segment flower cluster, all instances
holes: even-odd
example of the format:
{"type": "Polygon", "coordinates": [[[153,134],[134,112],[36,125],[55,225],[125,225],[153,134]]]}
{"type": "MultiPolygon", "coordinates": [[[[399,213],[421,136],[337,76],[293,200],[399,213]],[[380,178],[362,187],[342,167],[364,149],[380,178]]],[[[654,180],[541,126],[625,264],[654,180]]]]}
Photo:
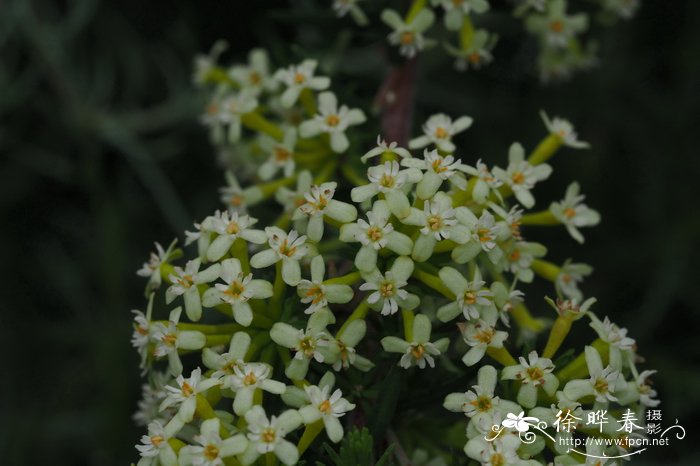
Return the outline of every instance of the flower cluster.
{"type": "MultiPolygon", "coordinates": [[[[499,11],[499,4],[487,0],[415,0],[404,14],[388,7],[382,11],[379,18],[390,31],[387,35],[387,40],[390,45],[397,48],[400,55],[410,59],[425,50],[435,47],[438,41],[430,36],[439,37],[445,35],[438,30],[441,24],[449,35],[454,36],[453,40],[443,41],[442,46],[447,53],[455,59],[454,65],[458,70],[477,69],[489,64],[493,59],[493,50],[498,40],[497,33],[478,26],[494,24],[490,17],[500,13],[522,20],[525,28],[538,42],[539,48],[536,64],[542,81],[567,78],[576,71],[588,68],[596,63],[594,42],[586,42],[584,35],[589,28],[590,18],[596,16],[588,11],[572,13],[569,8],[574,3],[567,0],[515,0],[511,11],[499,11]]],[[[606,24],[618,19],[631,19],[640,5],[639,0],[595,0],[598,17],[606,24]]],[[[367,26],[373,19],[363,12],[362,5],[358,0],[336,0],[332,6],[340,18],[349,13],[359,26],[367,26]]]]}
{"type": "MultiPolygon", "coordinates": [[[[544,116],[545,140],[531,152],[516,141],[504,150],[502,167],[462,153],[458,144],[473,119],[439,114],[430,117],[406,147],[380,139],[360,158],[356,150],[367,142],[352,128],[366,121],[363,111],[340,104],[313,59],[272,72],[265,51],[255,50],[248,63],[224,69],[211,60],[198,60],[197,80],[212,96],[202,120],[218,145],[255,146],[248,162],[257,168],[250,180],[239,180],[231,171],[221,197],[225,205],[185,234],[189,260],[175,263],[183,253],[174,243],[165,251],[160,245],[138,274],[148,278],[146,312],[135,311],[133,342],[150,381],[136,418],[148,431],[137,448],[141,456],[140,465],[199,465],[296,463],[322,431],[332,443],[342,441],[354,410],[361,419],[377,394],[358,385],[358,377],[381,379],[387,366],[420,373],[445,367],[464,374],[479,366],[477,384],[467,391],[446,396],[445,409],[464,413],[469,420],[463,445],[467,456],[486,465],[549,461],[543,444],[525,452],[507,438],[486,443],[483,436],[510,413],[587,407],[654,406],[657,402],[645,379],[652,372],[637,370],[634,340],[609,320],[596,317],[578,285],[592,271],[586,264],[546,261],[546,247],[525,237],[539,226],[562,225],[578,241],[584,241],[580,229],[597,224],[600,216],[582,203],[579,184],[571,184],[562,201],[536,212],[536,188],[552,175],[549,159],[562,147],[585,148],[568,121],[544,116]],[[549,282],[556,296],[554,322],[534,317],[524,303],[522,287],[539,277],[549,282]],[[552,362],[574,323],[586,315],[598,336],[580,358],[556,363],[552,362]],[[550,330],[545,348],[517,358],[525,337],[532,348],[537,334],[550,330]]],[[[398,41],[408,50],[420,42],[419,36],[433,18],[425,8],[409,21],[387,13],[385,20],[397,23],[398,41]]],[[[442,2],[453,25],[489,8],[487,1],[442,2]]],[[[358,15],[356,2],[336,2],[337,13],[358,15]]]]}

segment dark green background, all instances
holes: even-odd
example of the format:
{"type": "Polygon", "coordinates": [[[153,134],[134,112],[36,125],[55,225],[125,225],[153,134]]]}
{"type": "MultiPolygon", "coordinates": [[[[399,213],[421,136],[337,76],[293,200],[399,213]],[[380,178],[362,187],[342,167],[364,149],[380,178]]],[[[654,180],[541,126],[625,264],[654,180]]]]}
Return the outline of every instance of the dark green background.
{"type": "MultiPolygon", "coordinates": [[[[222,36],[233,45],[229,58],[241,58],[252,45],[267,44],[285,61],[283,38],[314,45],[314,18],[300,37],[291,25],[272,19],[271,8],[286,2],[199,1],[195,2],[77,0],[60,2],[4,1],[0,7],[0,281],[0,465],[123,465],[137,458],[133,446],[141,432],[130,423],[139,393],[138,359],[129,344],[131,308],[143,308],[142,280],[134,275],[156,239],[164,244],[219,205],[216,188],[223,183],[205,132],[196,121],[197,99],[190,82],[192,57],[222,36]]],[[[655,379],[667,425],[677,418],[689,430],[689,438],[641,457],[640,463],[696,464],[689,459],[698,441],[693,424],[700,400],[698,288],[698,240],[700,229],[697,202],[700,167],[697,147],[700,130],[700,1],[646,1],[635,20],[601,31],[601,66],[562,85],[542,87],[529,72],[527,50],[516,46],[519,32],[512,20],[497,50],[495,65],[478,74],[457,75],[442,59],[427,58],[418,93],[420,108],[474,116],[476,123],[464,138],[463,158],[502,162],[513,139],[532,147],[543,132],[537,114],[540,108],[569,117],[594,150],[564,152],[553,161],[556,176],[537,192],[541,199],[558,198],[570,179],[579,179],[590,204],[601,211],[604,220],[597,229],[585,232],[588,242],[581,248],[560,230],[533,231],[531,236],[549,244],[554,260],[570,257],[597,267],[585,290],[599,299],[598,312],[629,328],[649,366],[660,370],[655,379]]],[[[341,83],[354,85],[354,99],[370,98],[381,76],[352,79],[348,73],[341,83]]],[[[338,23],[326,22],[325,33],[334,34],[338,23]]]]}

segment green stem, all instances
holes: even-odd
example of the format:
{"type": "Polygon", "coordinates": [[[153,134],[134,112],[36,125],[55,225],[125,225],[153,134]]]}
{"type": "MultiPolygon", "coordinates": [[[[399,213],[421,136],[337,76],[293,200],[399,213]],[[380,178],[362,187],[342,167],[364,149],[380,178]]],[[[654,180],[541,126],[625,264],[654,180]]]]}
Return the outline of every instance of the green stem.
{"type": "Polygon", "coordinates": [[[273,286],[273,295],[270,301],[270,310],[274,320],[278,320],[282,313],[282,301],[284,297],[286,289],[286,285],[282,276],[282,261],[280,260],[275,265],[275,278],[273,286]]]}
{"type": "Polygon", "coordinates": [[[508,366],[517,365],[517,362],[505,347],[497,348],[491,347],[487,347],[487,354],[493,359],[500,363],[504,366],[508,366]]]}
{"type": "Polygon", "coordinates": [[[311,424],[307,425],[301,437],[297,446],[298,451],[300,456],[304,453],[319,434],[320,434],[324,427],[323,420],[319,420],[311,424]]]}
{"type": "Polygon", "coordinates": [[[409,342],[413,342],[413,331],[414,313],[410,310],[402,309],[401,312],[403,320],[404,334],[405,340],[409,342]]]}
{"type": "Polygon", "coordinates": [[[548,280],[554,282],[559,274],[561,270],[559,266],[550,262],[539,259],[534,259],[532,264],[532,268],[535,273],[548,280]]]}
{"type": "Polygon", "coordinates": [[[361,186],[367,184],[368,180],[355,171],[353,167],[348,164],[342,164],[340,168],[342,173],[348,181],[350,181],[353,185],[357,186],[361,186]]]}
{"type": "Polygon", "coordinates": [[[179,323],[177,325],[178,330],[194,331],[198,331],[205,334],[232,334],[239,331],[243,331],[250,332],[251,330],[235,323],[211,325],[205,324],[179,323]]]}
{"type": "Polygon", "coordinates": [[[314,97],[313,92],[308,88],[304,88],[301,92],[299,97],[303,107],[309,116],[313,116],[316,115],[317,111],[316,101],[314,97]]]}
{"type": "Polygon", "coordinates": [[[562,138],[556,134],[550,134],[542,140],[528,158],[528,162],[533,165],[544,163],[552,157],[561,146],[563,142],[562,138]]]}
{"type": "Polygon", "coordinates": [[[459,32],[459,37],[460,47],[462,51],[466,51],[470,49],[472,45],[473,41],[474,33],[474,29],[473,24],[469,15],[463,15],[463,20],[462,25],[459,32]]]}
{"type": "Polygon", "coordinates": [[[449,299],[453,300],[456,299],[455,295],[445,286],[440,278],[422,270],[417,266],[413,273],[413,277],[417,279],[426,285],[434,290],[439,292],[449,299]]]}
{"type": "Polygon", "coordinates": [[[420,11],[426,8],[427,0],[414,0],[414,1],[409,10],[405,18],[405,23],[409,24],[413,21],[420,11]]]}
{"type": "MultiPolygon", "coordinates": [[[[584,352],[583,352],[567,365],[555,374],[561,383],[574,379],[584,378],[588,375],[588,371],[584,352]]],[[[609,345],[600,339],[596,339],[591,345],[600,353],[604,366],[607,362],[609,352],[609,345]]]]}
{"type": "Polygon", "coordinates": [[[360,271],[356,271],[345,275],[328,279],[323,282],[324,285],[337,284],[341,284],[351,286],[357,282],[362,278],[360,271]]]}
{"type": "Polygon", "coordinates": [[[336,335],[336,339],[340,339],[342,335],[352,321],[361,319],[365,318],[369,310],[369,305],[364,299],[356,308],[347,319],[338,331],[336,335]]]}
{"type": "Polygon", "coordinates": [[[242,272],[246,275],[250,273],[249,257],[248,248],[247,242],[241,238],[237,238],[234,242],[232,249],[232,256],[240,261],[242,272]]]}
{"type": "Polygon", "coordinates": [[[209,347],[221,345],[227,345],[230,343],[232,336],[231,334],[211,334],[206,336],[206,346],[209,347]]]}
{"type": "Polygon", "coordinates": [[[515,305],[510,312],[511,315],[520,328],[529,330],[533,332],[538,333],[546,327],[546,323],[541,320],[534,318],[527,307],[523,304],[515,305]]]}
{"type": "Polygon", "coordinates": [[[257,111],[253,111],[241,116],[241,121],[243,125],[252,130],[266,134],[276,140],[280,142],[284,139],[284,132],[280,127],[268,120],[257,111]]]}
{"type": "Polygon", "coordinates": [[[570,331],[572,324],[572,320],[571,316],[565,315],[560,315],[555,321],[551,329],[548,340],[543,353],[543,357],[551,359],[559,348],[570,331]]]}
{"type": "Polygon", "coordinates": [[[558,225],[562,222],[555,218],[552,212],[548,210],[522,215],[521,221],[522,225],[549,226],[558,225]]]}

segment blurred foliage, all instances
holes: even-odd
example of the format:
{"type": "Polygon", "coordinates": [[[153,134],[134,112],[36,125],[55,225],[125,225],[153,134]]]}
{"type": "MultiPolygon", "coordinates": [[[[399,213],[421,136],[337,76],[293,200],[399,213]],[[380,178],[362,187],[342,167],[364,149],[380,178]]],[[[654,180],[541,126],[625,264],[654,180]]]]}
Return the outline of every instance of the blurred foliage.
{"type": "MultiPolygon", "coordinates": [[[[196,121],[200,102],[191,85],[191,59],[221,37],[230,41],[232,58],[241,59],[255,44],[268,46],[276,60],[292,60],[286,44],[294,42],[293,54],[313,53],[339,69],[338,86],[358,100],[371,98],[381,78],[382,58],[374,49],[376,33],[346,34],[339,26],[353,27],[347,19],[335,22],[327,12],[309,16],[309,7],[320,2],[299,1],[298,16],[279,13],[283,1],[111,2],[96,0],[34,1],[6,0],[0,7],[0,207],[3,251],[0,284],[0,336],[4,381],[0,386],[0,463],[10,465],[122,465],[134,459],[139,430],[130,422],[140,388],[137,357],[129,345],[131,309],[143,307],[142,281],[134,275],[156,239],[164,244],[218,206],[217,187],[224,182],[204,131],[196,121]]],[[[570,118],[593,151],[565,153],[554,160],[559,176],[544,185],[542,199],[562,196],[567,179],[579,179],[590,205],[602,211],[603,224],[587,233],[587,245],[578,248],[563,231],[543,229],[532,233],[550,245],[553,259],[572,258],[594,264],[597,273],[585,285],[589,294],[599,298],[598,309],[629,329],[650,366],[660,370],[656,380],[667,425],[677,418],[693,435],[692,421],[700,412],[700,348],[694,344],[700,323],[696,295],[700,216],[696,206],[700,169],[695,140],[700,114],[700,1],[645,2],[636,18],[601,33],[601,66],[562,85],[541,87],[526,64],[527,48],[517,44],[518,30],[504,33],[493,65],[478,73],[458,74],[445,58],[425,56],[418,93],[419,119],[434,110],[474,116],[476,123],[461,142],[465,159],[504,160],[508,145],[516,139],[532,148],[544,131],[537,115],[540,108],[570,118]]],[[[637,463],[695,464],[689,457],[697,445],[689,438],[644,454],[637,463]]],[[[547,291],[533,287],[527,293],[538,297],[547,291]]],[[[593,334],[580,334],[580,346],[593,334]]]]}

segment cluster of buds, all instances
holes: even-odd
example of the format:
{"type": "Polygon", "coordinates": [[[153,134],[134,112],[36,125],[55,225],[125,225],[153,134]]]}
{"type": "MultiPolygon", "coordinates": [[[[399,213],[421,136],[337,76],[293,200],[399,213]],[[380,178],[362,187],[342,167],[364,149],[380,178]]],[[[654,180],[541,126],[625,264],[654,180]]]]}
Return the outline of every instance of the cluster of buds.
{"type": "MultiPolygon", "coordinates": [[[[455,66],[458,70],[479,69],[493,61],[493,50],[498,40],[498,34],[478,25],[493,23],[490,17],[500,13],[522,20],[525,29],[537,39],[539,46],[537,69],[543,81],[566,78],[576,71],[590,67],[596,63],[595,45],[591,42],[584,42],[584,35],[589,28],[590,16],[589,10],[571,14],[567,0],[514,0],[512,7],[501,12],[492,10],[489,0],[414,0],[404,16],[394,9],[384,9],[380,15],[381,21],[392,30],[387,37],[389,43],[398,48],[399,53],[409,59],[424,50],[435,47],[438,42],[434,37],[443,35],[437,30],[441,22],[437,18],[441,16],[444,27],[455,39],[442,42],[444,50],[455,59],[455,66]]],[[[594,0],[598,14],[608,22],[633,17],[640,4],[639,0],[594,0]]],[[[362,11],[362,0],[334,0],[333,8],[339,17],[349,15],[361,26],[367,26],[371,21],[370,16],[362,11]]]]}
{"type": "MultiPolygon", "coordinates": [[[[648,371],[638,374],[635,342],[608,319],[597,319],[579,286],[591,267],[566,261],[561,266],[546,260],[547,247],[525,238],[530,227],[560,225],[582,243],[581,229],[598,223],[599,215],[583,203],[578,184],[572,184],[561,201],[537,212],[534,191],[553,171],[548,161],[561,147],[585,148],[568,121],[543,115],[547,135],[529,154],[519,142],[511,144],[502,168],[461,153],[454,137],[470,128],[472,118],[434,114],[405,148],[379,138],[373,147],[352,129],[366,121],[363,111],[339,104],[327,77],[318,75],[316,62],[309,60],[272,72],[265,51],[253,50],[248,63],[224,68],[215,63],[218,50],[197,60],[196,79],[211,99],[202,119],[222,152],[235,146],[233,165],[253,167],[247,180],[229,171],[222,196],[225,205],[185,234],[189,260],[175,264],[184,253],[173,243],[166,249],[160,246],[138,273],[147,279],[147,312],[136,311],[132,343],[141,354],[141,366],[149,379],[135,419],[149,430],[137,447],[142,457],[138,466],[294,464],[323,431],[332,443],[341,439],[366,395],[350,381],[353,371],[370,372],[381,361],[390,361],[404,370],[428,372],[444,364],[468,374],[478,366],[478,383],[469,392],[448,395],[444,407],[464,414],[468,420],[463,446],[468,457],[485,464],[547,463],[551,458],[543,443],[522,448],[507,439],[485,442],[484,433],[511,413],[575,409],[654,406],[657,402],[645,381],[648,371]],[[556,364],[552,361],[575,321],[587,316],[598,337],[580,356],[556,364]],[[538,277],[552,283],[555,322],[530,314],[521,288],[538,277]],[[536,334],[550,330],[544,350],[515,358],[536,343],[536,334]]],[[[478,10],[487,2],[463,2],[478,10]]],[[[446,412],[445,427],[454,424],[446,412]]]]}

